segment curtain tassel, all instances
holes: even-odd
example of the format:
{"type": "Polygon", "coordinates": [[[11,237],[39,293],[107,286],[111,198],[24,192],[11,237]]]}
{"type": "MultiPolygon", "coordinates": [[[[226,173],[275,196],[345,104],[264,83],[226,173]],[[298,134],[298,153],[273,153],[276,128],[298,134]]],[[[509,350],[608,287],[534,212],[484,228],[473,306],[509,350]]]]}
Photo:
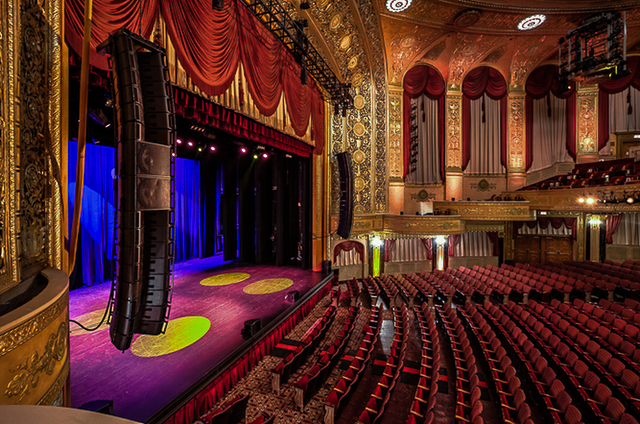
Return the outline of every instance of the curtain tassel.
{"type": "Polygon", "coordinates": [[[627,97],[628,110],[627,111],[628,115],[631,115],[633,112],[633,107],[631,103],[631,87],[629,87],[627,97]]]}
{"type": "Polygon", "coordinates": [[[486,115],[485,102],[485,98],[483,94],[481,109],[482,113],[482,123],[486,123],[486,115]]]}
{"type": "Polygon", "coordinates": [[[547,114],[549,118],[552,116],[551,105],[550,93],[548,93],[546,98],[547,108],[547,114]]]}

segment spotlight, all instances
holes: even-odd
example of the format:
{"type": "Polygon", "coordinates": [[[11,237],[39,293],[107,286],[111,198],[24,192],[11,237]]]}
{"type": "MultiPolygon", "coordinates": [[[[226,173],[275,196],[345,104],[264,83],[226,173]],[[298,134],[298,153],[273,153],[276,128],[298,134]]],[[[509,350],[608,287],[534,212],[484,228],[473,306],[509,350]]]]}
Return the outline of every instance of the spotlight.
{"type": "Polygon", "coordinates": [[[177,140],[176,138],[176,144],[181,145],[182,145],[183,142],[182,139],[178,138],[177,140]]]}
{"type": "Polygon", "coordinates": [[[634,204],[635,202],[635,198],[631,195],[630,195],[626,198],[626,202],[629,204],[634,204]]]}
{"type": "Polygon", "coordinates": [[[216,147],[212,145],[209,147],[210,152],[211,151],[214,152],[216,151],[216,147]]]}
{"type": "Polygon", "coordinates": [[[444,236],[437,236],[435,239],[436,244],[440,246],[443,246],[445,244],[446,240],[444,236]]]}
{"type": "Polygon", "coordinates": [[[380,247],[385,243],[377,236],[372,239],[372,245],[375,247],[380,247]]]}
{"type": "Polygon", "coordinates": [[[258,159],[258,154],[254,154],[253,157],[254,159],[258,159]]]}
{"type": "Polygon", "coordinates": [[[262,157],[263,159],[267,159],[269,157],[268,153],[264,152],[266,153],[262,153],[262,157]]]}
{"type": "Polygon", "coordinates": [[[585,198],[582,197],[578,199],[579,204],[580,203],[584,203],[585,202],[585,198]]]}
{"type": "Polygon", "coordinates": [[[595,199],[591,197],[590,197],[586,199],[586,203],[590,205],[593,205],[595,203],[595,199]]]}
{"type": "Polygon", "coordinates": [[[176,153],[174,152],[172,152],[172,156],[175,157],[176,157],[176,153]]]}
{"type": "Polygon", "coordinates": [[[196,149],[200,152],[204,151],[203,150],[203,147],[201,146],[200,146],[196,149]]]}
{"type": "Polygon", "coordinates": [[[192,147],[194,146],[194,142],[190,140],[187,142],[188,147],[192,147]]]}
{"type": "Polygon", "coordinates": [[[246,154],[248,150],[247,149],[246,147],[242,146],[240,149],[240,153],[245,154],[246,154]]]}

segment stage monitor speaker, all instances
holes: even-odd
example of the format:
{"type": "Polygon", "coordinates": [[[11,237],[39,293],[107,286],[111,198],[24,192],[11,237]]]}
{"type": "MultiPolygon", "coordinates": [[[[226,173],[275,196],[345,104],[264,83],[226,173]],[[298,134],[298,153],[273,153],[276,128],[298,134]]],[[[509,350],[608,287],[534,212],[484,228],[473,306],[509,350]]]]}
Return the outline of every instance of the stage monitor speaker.
{"type": "Polygon", "coordinates": [[[243,330],[241,332],[244,336],[248,337],[252,337],[258,333],[262,328],[261,323],[261,319],[257,318],[259,319],[253,319],[245,321],[243,330]]]}
{"type": "Polygon", "coordinates": [[[285,300],[289,302],[294,303],[300,298],[300,294],[299,291],[295,290],[296,291],[289,291],[285,296],[285,300]]]}
{"type": "Polygon", "coordinates": [[[348,238],[351,232],[353,221],[353,209],[354,187],[352,163],[350,153],[346,152],[338,153],[337,157],[340,185],[340,197],[339,220],[337,234],[345,239],[348,238]]]}
{"type": "Polygon", "coordinates": [[[175,127],[172,98],[164,49],[125,29],[120,29],[97,49],[107,49],[111,57],[115,104],[118,131],[116,172],[118,181],[117,212],[117,228],[116,287],[110,329],[112,343],[122,351],[129,349],[134,334],[160,334],[167,324],[170,307],[173,260],[173,209],[174,149],[175,127]]]}

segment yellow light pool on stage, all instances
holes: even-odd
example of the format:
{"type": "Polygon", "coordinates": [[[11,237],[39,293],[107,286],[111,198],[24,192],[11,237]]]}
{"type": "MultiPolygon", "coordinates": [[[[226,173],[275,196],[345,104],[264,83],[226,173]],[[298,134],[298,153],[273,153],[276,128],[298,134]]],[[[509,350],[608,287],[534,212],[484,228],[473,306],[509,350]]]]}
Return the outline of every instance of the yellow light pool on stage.
{"type": "MultiPolygon", "coordinates": [[[[102,308],[102,309],[95,310],[84,314],[76,318],[72,318],[88,328],[92,328],[96,327],[104,315],[106,309],[102,308]]],[[[73,323],[71,323],[70,326],[70,332],[69,332],[71,336],[77,335],[90,334],[88,333],[80,327],[73,323]]],[[[107,317],[97,331],[100,331],[109,328],[107,322],[109,317],[107,317]]]]}
{"type": "Polygon", "coordinates": [[[154,357],[169,354],[185,348],[202,338],[207,332],[211,325],[210,320],[204,317],[198,316],[190,316],[174,319],[169,321],[166,332],[160,335],[142,335],[135,340],[131,347],[131,351],[135,356],[142,357],[154,357]]]}
{"type": "Polygon", "coordinates": [[[200,284],[206,286],[223,286],[238,283],[250,278],[250,274],[246,273],[237,273],[227,273],[215,275],[206,278],[201,281],[200,284]]]}
{"type": "Polygon", "coordinates": [[[274,278],[272,279],[265,279],[248,285],[242,290],[248,294],[267,294],[276,292],[284,290],[288,288],[293,285],[293,281],[289,279],[283,278],[274,278]]]}

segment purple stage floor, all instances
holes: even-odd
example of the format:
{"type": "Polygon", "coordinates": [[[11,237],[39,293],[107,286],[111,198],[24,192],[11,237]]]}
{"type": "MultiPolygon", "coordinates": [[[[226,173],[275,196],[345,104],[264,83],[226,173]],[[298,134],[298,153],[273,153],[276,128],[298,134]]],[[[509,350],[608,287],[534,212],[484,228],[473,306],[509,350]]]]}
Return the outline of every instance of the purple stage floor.
{"type": "MultiPolygon", "coordinates": [[[[298,290],[302,296],[322,280],[322,274],[291,267],[259,266],[239,266],[233,263],[222,264],[219,257],[193,260],[176,265],[173,301],[169,327],[165,336],[135,336],[131,349],[121,353],[110,342],[108,327],[104,325],[94,333],[88,333],[72,323],[70,327],[71,369],[71,403],[74,408],[93,400],[114,399],[114,415],[143,422],[188,388],[244,343],[240,330],[248,319],[261,318],[263,326],[292,306],[284,299],[287,291],[298,290]],[[222,286],[207,286],[200,284],[203,279],[225,273],[246,273],[250,276],[244,281],[222,286]],[[271,289],[280,291],[262,294],[249,294],[257,292],[263,293],[271,289]],[[156,356],[144,356],[179,349],[156,356]]],[[[110,283],[98,286],[75,290],[70,293],[70,317],[90,326],[95,326],[100,319],[107,303],[110,283]]]]}

